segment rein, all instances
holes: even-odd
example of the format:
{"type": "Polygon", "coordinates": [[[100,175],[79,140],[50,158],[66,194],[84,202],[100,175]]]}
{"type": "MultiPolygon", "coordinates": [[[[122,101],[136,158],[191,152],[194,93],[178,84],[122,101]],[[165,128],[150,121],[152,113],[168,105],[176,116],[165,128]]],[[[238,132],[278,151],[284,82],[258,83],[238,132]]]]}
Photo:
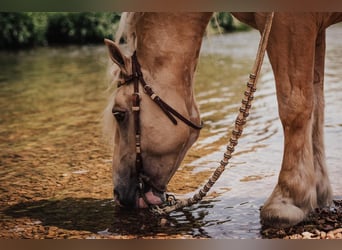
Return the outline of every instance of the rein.
{"type": "Polygon", "coordinates": [[[256,85],[263,61],[273,20],[274,12],[271,12],[267,17],[264,29],[259,44],[257,53],[252,72],[249,76],[249,79],[247,83],[247,88],[244,95],[238,115],[235,121],[235,125],[227,146],[220,164],[216,169],[205,185],[192,197],[187,199],[175,199],[174,196],[169,196],[168,200],[163,204],[150,206],[151,211],[160,215],[167,214],[173,211],[196,204],[205,197],[213,185],[214,185],[226,168],[231,158],[239,139],[242,134],[244,126],[246,123],[246,119],[249,115],[249,111],[251,107],[252,101],[254,98],[254,93],[256,90],[256,85]]]}

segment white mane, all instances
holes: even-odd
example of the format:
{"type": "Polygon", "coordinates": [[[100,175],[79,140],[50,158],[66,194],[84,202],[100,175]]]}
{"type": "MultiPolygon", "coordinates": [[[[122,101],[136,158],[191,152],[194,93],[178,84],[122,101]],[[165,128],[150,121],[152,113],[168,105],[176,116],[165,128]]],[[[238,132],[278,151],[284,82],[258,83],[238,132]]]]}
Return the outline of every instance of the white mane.
{"type": "Polygon", "coordinates": [[[124,12],[121,17],[118,29],[117,30],[115,37],[115,42],[120,45],[120,39],[124,39],[126,43],[126,45],[123,51],[129,54],[129,56],[133,53],[137,46],[136,45],[136,25],[139,20],[144,14],[143,12],[124,12]]]}
{"type": "MultiPolygon", "coordinates": [[[[126,55],[124,56],[130,57],[133,53],[136,48],[136,25],[139,19],[143,14],[139,12],[123,12],[121,16],[118,28],[115,35],[115,43],[120,46],[121,51],[126,55]],[[119,44],[123,39],[124,43],[119,44]]],[[[103,132],[106,139],[110,144],[114,144],[114,140],[113,140],[116,122],[112,114],[112,108],[114,104],[114,98],[116,90],[117,83],[120,73],[120,68],[109,59],[108,74],[109,84],[108,88],[108,92],[112,92],[109,97],[108,103],[103,113],[103,132]]]]}

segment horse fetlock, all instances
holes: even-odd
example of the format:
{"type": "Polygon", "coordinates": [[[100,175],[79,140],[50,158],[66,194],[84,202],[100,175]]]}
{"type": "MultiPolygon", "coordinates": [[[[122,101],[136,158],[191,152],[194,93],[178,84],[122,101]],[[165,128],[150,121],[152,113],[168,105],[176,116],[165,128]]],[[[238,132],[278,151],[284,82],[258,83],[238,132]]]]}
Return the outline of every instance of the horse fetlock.
{"type": "Polygon", "coordinates": [[[318,207],[323,207],[330,206],[332,203],[332,190],[330,182],[328,176],[324,176],[326,177],[318,178],[317,181],[316,185],[317,199],[317,203],[318,207]]]}

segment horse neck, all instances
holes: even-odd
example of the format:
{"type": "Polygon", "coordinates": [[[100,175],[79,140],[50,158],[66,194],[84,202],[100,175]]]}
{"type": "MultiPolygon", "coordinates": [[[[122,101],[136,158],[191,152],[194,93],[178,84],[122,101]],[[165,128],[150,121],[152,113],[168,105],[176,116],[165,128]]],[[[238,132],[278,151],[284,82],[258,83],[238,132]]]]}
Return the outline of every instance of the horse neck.
{"type": "Polygon", "coordinates": [[[137,24],[136,30],[137,40],[137,53],[140,61],[143,66],[152,76],[157,77],[164,74],[172,74],[170,78],[170,83],[164,83],[170,85],[180,84],[187,88],[192,88],[193,76],[197,63],[202,40],[205,30],[212,13],[144,13],[137,24]]]}

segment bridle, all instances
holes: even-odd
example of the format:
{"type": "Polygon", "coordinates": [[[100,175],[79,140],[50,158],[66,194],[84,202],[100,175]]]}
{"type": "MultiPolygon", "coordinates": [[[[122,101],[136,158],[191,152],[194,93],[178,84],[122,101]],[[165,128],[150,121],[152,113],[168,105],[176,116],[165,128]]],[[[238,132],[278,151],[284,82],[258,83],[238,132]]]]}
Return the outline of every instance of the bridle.
{"type": "Polygon", "coordinates": [[[167,190],[162,190],[158,188],[151,182],[149,177],[145,174],[143,166],[141,144],[141,137],[140,114],[141,107],[140,103],[141,99],[139,91],[139,82],[142,86],[143,90],[160,108],[163,112],[170,120],[174,125],[178,124],[177,118],[184,123],[190,127],[194,129],[199,130],[203,127],[203,123],[197,125],[182,115],[161,99],[153,90],[150,85],[146,83],[139,63],[137,57],[135,50],[131,58],[132,64],[132,74],[124,77],[124,81],[119,83],[118,87],[129,84],[133,82],[134,91],[132,95],[132,109],[134,122],[135,136],[135,150],[136,154],[135,165],[138,178],[138,187],[140,195],[144,200],[147,205],[151,205],[146,198],[145,193],[149,187],[160,193],[164,193],[167,190]]]}

